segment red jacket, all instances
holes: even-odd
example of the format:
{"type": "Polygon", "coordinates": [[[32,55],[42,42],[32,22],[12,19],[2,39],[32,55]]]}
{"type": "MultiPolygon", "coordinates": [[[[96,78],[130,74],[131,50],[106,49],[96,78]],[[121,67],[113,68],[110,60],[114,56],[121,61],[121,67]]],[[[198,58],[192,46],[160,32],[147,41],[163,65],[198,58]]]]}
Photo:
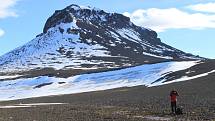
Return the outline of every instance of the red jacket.
{"type": "Polygon", "coordinates": [[[171,91],[170,96],[171,102],[176,102],[177,100],[177,96],[179,96],[177,92],[175,91],[171,91]]]}

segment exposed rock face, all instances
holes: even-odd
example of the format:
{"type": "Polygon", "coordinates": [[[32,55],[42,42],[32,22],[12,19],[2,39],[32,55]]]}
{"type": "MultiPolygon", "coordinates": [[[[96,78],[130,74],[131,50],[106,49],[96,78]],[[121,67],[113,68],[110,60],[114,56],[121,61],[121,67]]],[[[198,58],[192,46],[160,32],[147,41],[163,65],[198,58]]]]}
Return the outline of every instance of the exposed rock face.
{"type": "Polygon", "coordinates": [[[130,18],[126,17],[121,14],[115,13],[107,13],[102,10],[100,10],[93,8],[82,8],[79,6],[72,4],[74,5],[69,6],[62,10],[58,10],[48,19],[46,23],[43,31],[44,33],[47,32],[48,29],[57,25],[61,23],[72,23],[74,18],[84,22],[90,21],[91,22],[94,24],[108,25],[115,28],[123,28],[129,25],[130,21],[130,18]]]}

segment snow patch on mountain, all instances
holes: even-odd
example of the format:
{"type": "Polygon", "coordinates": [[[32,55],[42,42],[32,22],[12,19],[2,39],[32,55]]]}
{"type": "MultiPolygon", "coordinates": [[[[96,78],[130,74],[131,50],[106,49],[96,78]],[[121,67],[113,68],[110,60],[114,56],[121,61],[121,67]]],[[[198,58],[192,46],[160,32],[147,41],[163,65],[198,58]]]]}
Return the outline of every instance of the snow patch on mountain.
{"type": "Polygon", "coordinates": [[[167,75],[168,73],[175,72],[181,70],[185,70],[199,63],[196,61],[187,61],[182,62],[168,62],[155,64],[151,64],[139,66],[118,70],[106,72],[89,74],[77,75],[73,77],[65,78],[60,78],[43,76],[34,78],[25,79],[21,79],[6,81],[0,81],[0,100],[10,100],[27,98],[45,96],[53,95],[70,94],[77,93],[94,91],[110,89],[124,87],[129,87],[141,85],[144,85],[148,87],[161,85],[184,80],[184,78],[177,80],[173,80],[167,83],[165,81],[165,79],[155,83],[152,83],[163,76],[167,75]]]}
{"type": "Polygon", "coordinates": [[[69,6],[71,7],[69,8],[72,8],[77,11],[81,9],[86,9],[90,10],[101,11],[101,9],[95,7],[85,6],[80,5],[80,6],[74,4],[69,6]]]}
{"type": "Polygon", "coordinates": [[[143,53],[144,55],[148,55],[154,57],[167,59],[174,59],[172,57],[166,56],[160,56],[148,53],[144,52],[143,53]]]}
{"type": "Polygon", "coordinates": [[[62,69],[67,66],[69,66],[73,68],[80,68],[82,64],[95,64],[108,63],[110,62],[98,61],[90,61],[82,58],[95,56],[100,57],[109,57],[111,56],[109,51],[103,46],[98,44],[94,44],[90,45],[82,42],[82,40],[80,40],[80,35],[78,34],[71,34],[67,33],[68,28],[69,29],[79,29],[79,28],[76,24],[76,20],[72,23],[65,24],[61,23],[61,24],[56,26],[49,29],[47,33],[41,36],[36,37],[36,38],[25,45],[1,57],[3,58],[0,62],[0,71],[6,72],[10,72],[34,69],[38,67],[43,68],[51,68],[58,69],[56,70],[62,69]],[[58,29],[61,29],[65,32],[61,33],[58,29]],[[13,52],[18,52],[17,54],[13,52]]]}
{"type": "MultiPolygon", "coordinates": [[[[208,72],[193,76],[189,77],[188,76],[184,76],[181,78],[166,82],[162,83],[164,82],[159,82],[155,84],[150,85],[151,87],[154,86],[158,86],[162,85],[167,84],[178,82],[190,80],[198,78],[207,76],[212,73],[215,73],[215,70],[211,70],[213,71],[208,72]]],[[[165,82],[165,79],[164,80],[165,82]]]]}
{"type": "Polygon", "coordinates": [[[68,103],[29,103],[25,104],[21,103],[20,104],[8,105],[0,106],[0,109],[4,109],[19,108],[27,108],[39,106],[55,105],[65,105],[68,103]]]}
{"type": "Polygon", "coordinates": [[[0,76],[0,81],[2,79],[15,78],[20,76],[22,75],[14,75],[12,76],[0,76]]]}
{"type": "Polygon", "coordinates": [[[139,33],[136,32],[131,29],[127,29],[123,28],[124,29],[118,29],[117,32],[123,37],[127,39],[135,42],[138,43],[141,41],[142,41],[139,37],[138,33],[139,35],[139,33]]]}

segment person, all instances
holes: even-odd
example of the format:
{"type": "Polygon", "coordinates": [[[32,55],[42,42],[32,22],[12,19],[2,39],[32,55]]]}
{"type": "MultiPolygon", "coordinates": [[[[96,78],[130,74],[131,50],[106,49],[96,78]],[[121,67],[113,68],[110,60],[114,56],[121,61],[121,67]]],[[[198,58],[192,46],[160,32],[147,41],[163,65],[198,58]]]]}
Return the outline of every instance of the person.
{"type": "Polygon", "coordinates": [[[177,100],[177,96],[179,96],[177,91],[173,90],[170,92],[171,108],[173,114],[176,114],[176,108],[177,110],[176,104],[177,100]]]}

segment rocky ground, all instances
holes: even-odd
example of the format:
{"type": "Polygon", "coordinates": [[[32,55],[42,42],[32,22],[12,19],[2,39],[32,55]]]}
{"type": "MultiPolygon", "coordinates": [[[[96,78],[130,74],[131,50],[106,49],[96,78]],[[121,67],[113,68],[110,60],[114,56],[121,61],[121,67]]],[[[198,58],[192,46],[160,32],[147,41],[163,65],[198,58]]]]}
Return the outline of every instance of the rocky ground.
{"type": "Polygon", "coordinates": [[[143,86],[128,88],[123,88],[103,91],[86,93],[69,95],[53,96],[21,100],[2,102],[0,102],[0,121],[127,121],[170,120],[168,121],[177,120],[198,120],[196,121],[206,120],[215,121],[215,74],[210,74],[209,76],[196,79],[189,81],[171,84],[157,87],[147,88],[143,86]],[[169,93],[172,89],[176,89],[179,93],[178,101],[178,105],[183,107],[184,114],[177,116],[170,114],[169,93]],[[22,103],[20,104],[33,103],[64,103],[60,105],[35,105],[31,107],[7,108],[2,106],[9,106],[22,103]]]}

